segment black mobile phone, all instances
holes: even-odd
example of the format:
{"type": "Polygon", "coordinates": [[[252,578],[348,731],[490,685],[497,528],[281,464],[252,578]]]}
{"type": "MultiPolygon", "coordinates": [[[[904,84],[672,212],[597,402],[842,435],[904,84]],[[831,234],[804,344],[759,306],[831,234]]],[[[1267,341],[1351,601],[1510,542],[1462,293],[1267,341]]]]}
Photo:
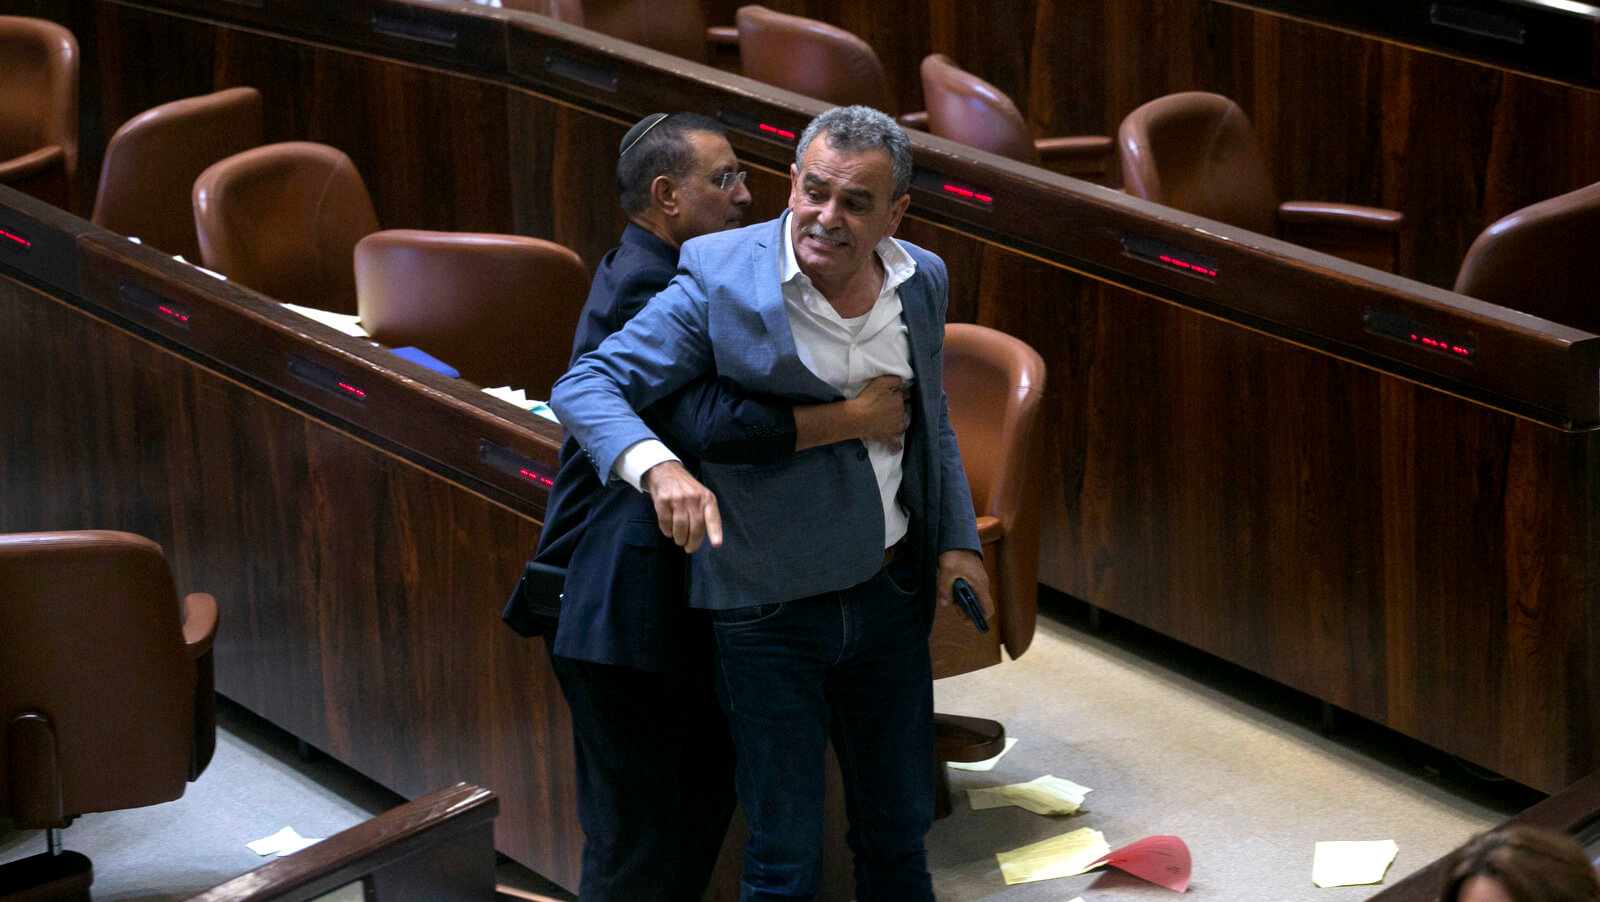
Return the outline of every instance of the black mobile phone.
{"type": "Polygon", "coordinates": [[[981,635],[989,632],[989,625],[986,617],[973,591],[964,579],[956,578],[953,584],[953,591],[954,599],[981,635]]]}

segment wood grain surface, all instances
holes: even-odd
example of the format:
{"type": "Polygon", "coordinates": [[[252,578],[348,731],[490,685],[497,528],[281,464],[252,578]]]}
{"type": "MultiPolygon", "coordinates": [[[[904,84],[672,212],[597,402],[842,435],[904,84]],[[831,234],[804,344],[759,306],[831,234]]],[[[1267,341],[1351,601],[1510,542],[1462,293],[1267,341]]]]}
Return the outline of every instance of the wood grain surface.
{"type": "MultiPolygon", "coordinates": [[[[921,108],[918,66],[927,53],[943,53],[1012,97],[1037,135],[1114,134],[1123,117],[1141,104],[1165,94],[1198,89],[1223,94],[1238,102],[1256,126],[1281,199],[1335,201],[1398,209],[1407,216],[1401,249],[1401,273],[1448,289],[1472,239],[1495,220],[1530,204],[1600,181],[1600,91],[1269,12],[1211,0],[1016,0],[979,4],[934,0],[857,4],[826,0],[771,0],[771,8],[824,20],[853,31],[875,47],[902,109],[921,108]]],[[[704,0],[709,23],[731,22],[741,0],[704,0]]]]}
{"type": "Polygon", "coordinates": [[[328,422],[7,277],[0,283],[0,531],[96,528],[122,529],[153,538],[166,550],[181,592],[206,591],[217,596],[221,622],[215,647],[219,691],[403,795],[415,797],[458,778],[482,783],[515,800],[499,820],[499,841],[558,882],[576,886],[579,842],[573,788],[570,724],[541,644],[516,637],[499,620],[499,611],[538,538],[539,522],[328,422]]]}

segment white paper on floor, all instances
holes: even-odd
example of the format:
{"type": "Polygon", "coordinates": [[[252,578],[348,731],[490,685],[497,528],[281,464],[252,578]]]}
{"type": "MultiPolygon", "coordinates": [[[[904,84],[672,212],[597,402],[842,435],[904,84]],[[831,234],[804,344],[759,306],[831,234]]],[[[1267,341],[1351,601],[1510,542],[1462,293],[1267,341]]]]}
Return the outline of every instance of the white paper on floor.
{"type": "Polygon", "coordinates": [[[992,770],[1002,757],[1010,751],[1018,740],[1013,737],[1006,737],[1002,751],[990,759],[976,762],[946,762],[950,768],[969,771],[987,771],[992,770]]]}
{"type": "Polygon", "coordinates": [[[291,827],[286,826],[273,835],[248,843],[247,847],[253,852],[261,856],[273,855],[286,856],[321,841],[321,838],[305,838],[291,827]]]}
{"type": "Polygon", "coordinates": [[[1312,878],[1316,887],[1329,887],[1374,884],[1382,881],[1386,871],[1397,855],[1398,845],[1391,840],[1378,841],[1350,841],[1316,842],[1312,878]]]}

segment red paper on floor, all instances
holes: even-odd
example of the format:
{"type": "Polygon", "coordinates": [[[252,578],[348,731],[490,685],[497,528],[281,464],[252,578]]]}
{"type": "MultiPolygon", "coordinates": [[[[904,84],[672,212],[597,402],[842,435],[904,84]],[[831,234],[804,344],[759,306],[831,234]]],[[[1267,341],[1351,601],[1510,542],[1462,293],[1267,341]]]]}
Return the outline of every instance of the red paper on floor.
{"type": "Polygon", "coordinates": [[[1186,845],[1178,836],[1159,835],[1144,838],[1114,850],[1092,866],[1108,865],[1160,886],[1182,893],[1186,891],[1190,881],[1192,866],[1190,853],[1186,845]]]}

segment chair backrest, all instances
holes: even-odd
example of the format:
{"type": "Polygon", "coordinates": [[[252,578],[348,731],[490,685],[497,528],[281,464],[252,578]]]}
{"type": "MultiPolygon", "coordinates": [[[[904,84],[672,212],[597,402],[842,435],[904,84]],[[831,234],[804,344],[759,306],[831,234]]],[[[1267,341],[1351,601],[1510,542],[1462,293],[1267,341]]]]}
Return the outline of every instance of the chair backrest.
{"type": "Polygon", "coordinates": [[[33,18],[0,15],[0,125],[0,162],[50,146],[61,147],[68,184],[75,175],[78,157],[78,82],[79,52],[73,33],[58,24],[33,18]]]}
{"type": "Polygon", "coordinates": [[[944,383],[952,426],[956,432],[977,516],[997,518],[1002,534],[994,549],[996,584],[992,586],[1002,643],[1013,658],[1019,656],[1030,645],[1036,619],[1042,457],[1037,447],[1044,433],[1036,427],[1045,381],[1045,364],[1037,352],[1020,339],[980,325],[948,323],[943,351],[944,383]]]}
{"type": "Polygon", "coordinates": [[[756,5],[747,5],[736,10],[741,72],[752,79],[836,105],[862,104],[893,115],[891,95],[882,65],[873,49],[864,40],[845,30],[817,20],[781,13],[756,5]]]}
{"type": "Polygon", "coordinates": [[[107,146],[92,216],[94,222],[115,232],[140,238],[142,242],[170,254],[180,254],[192,262],[201,262],[191,195],[195,181],[207,167],[227,157],[258,146],[262,139],[262,100],[255,88],[239,87],[156,106],[125,122],[114,134],[107,146]]]}
{"type": "Polygon", "coordinates": [[[989,83],[961,69],[948,56],[932,53],[923,60],[920,71],[930,133],[1015,160],[1038,165],[1040,159],[1029,128],[1011,99],[989,83]]]}
{"type": "Polygon", "coordinates": [[[1590,332],[1600,330],[1600,283],[1589,255],[1594,252],[1600,231],[1600,182],[1529,206],[1496,221],[1479,235],[1467,252],[1454,286],[1454,291],[1590,332]]]}
{"type": "Polygon", "coordinates": [[[707,57],[707,42],[705,13],[699,0],[581,0],[583,26],[604,34],[697,62],[705,62],[707,57]]]}
{"type": "Polygon", "coordinates": [[[25,828],[60,827],[65,816],[155,804],[180,797],[190,774],[195,718],[196,665],[185,650],[181,609],[165,557],[156,543],[128,533],[89,531],[0,535],[0,707],[5,723],[0,737],[0,814],[25,828]]]}
{"type": "Polygon", "coordinates": [[[193,187],[195,226],[204,266],[280,301],[343,313],[356,313],[353,253],[358,240],[380,229],[371,200],[361,176],[347,156],[331,146],[305,142],[287,142],[263,146],[228,157],[205,169],[193,187]]]}
{"type": "Polygon", "coordinates": [[[1186,92],[1163,96],[1138,107],[1121,122],[1118,134],[1124,189],[1131,194],[1184,211],[1268,235],[1277,235],[1277,198],[1251,122],[1231,99],[1207,92],[1186,92]]]}
{"type": "Polygon", "coordinates": [[[532,398],[548,398],[551,385],[565,372],[574,335],[589,286],[589,273],[577,253],[552,242],[522,236],[395,230],[373,233],[356,245],[355,266],[360,321],[372,339],[390,347],[416,346],[460,370],[463,377],[486,387],[509,385],[526,390],[532,398]]]}

